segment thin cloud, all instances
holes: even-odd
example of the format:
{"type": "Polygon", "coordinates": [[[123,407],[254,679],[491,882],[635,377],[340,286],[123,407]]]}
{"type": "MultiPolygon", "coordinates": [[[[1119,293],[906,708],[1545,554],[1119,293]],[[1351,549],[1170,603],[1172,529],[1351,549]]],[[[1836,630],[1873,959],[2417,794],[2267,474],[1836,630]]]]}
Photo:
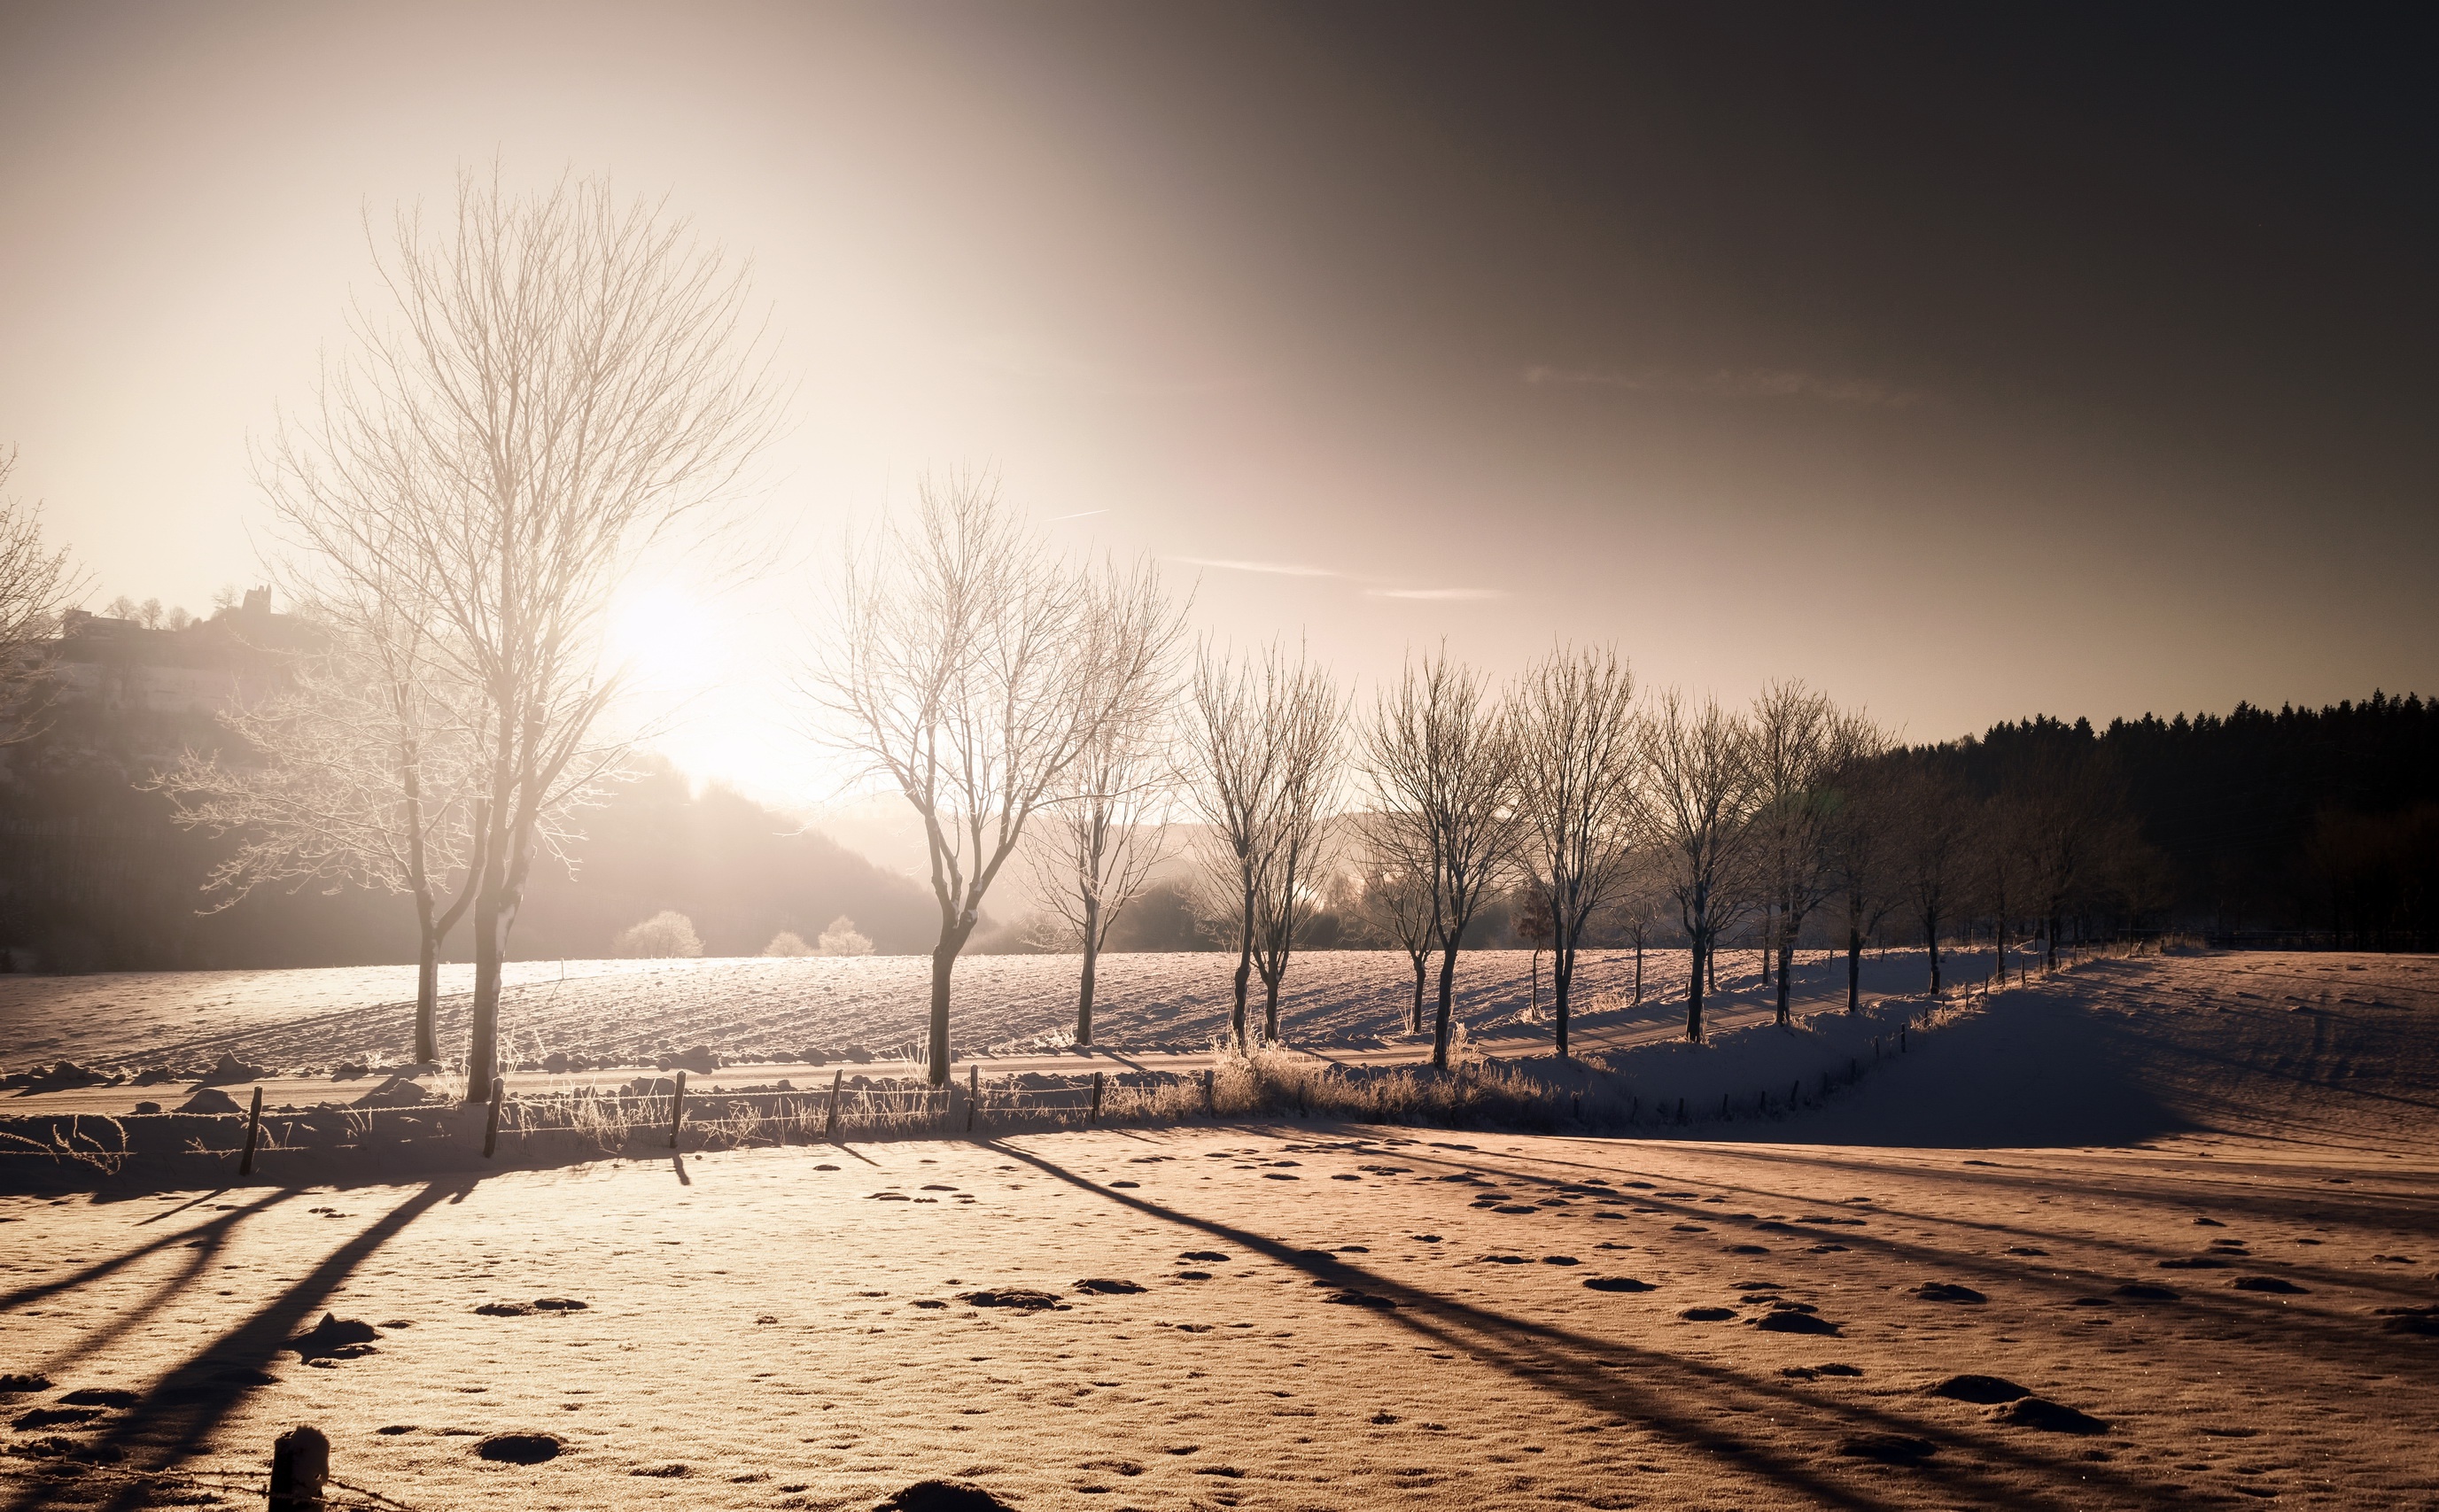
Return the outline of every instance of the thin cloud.
{"type": "Polygon", "coordinates": [[[1304,564],[1235,560],[1204,559],[1184,557],[1172,559],[1185,564],[1233,571],[1291,577],[1325,578],[1344,577],[1344,572],[1304,564]]]}
{"type": "Polygon", "coordinates": [[[1932,394],[1877,379],[1811,373],[1793,369],[1740,369],[1700,374],[1653,369],[1628,371],[1536,365],[1522,370],[1522,382],[1531,386],[1606,387],[1629,392],[1672,394],[1722,399],[1790,399],[1865,407],[1905,408],[1932,401],[1932,394]]]}
{"type": "Polygon", "coordinates": [[[1497,599],[1509,596],[1508,591],[1492,588],[1471,587],[1446,587],[1440,588],[1389,589],[1367,590],[1367,596],[1410,600],[1451,601],[1469,601],[1497,599]]]}

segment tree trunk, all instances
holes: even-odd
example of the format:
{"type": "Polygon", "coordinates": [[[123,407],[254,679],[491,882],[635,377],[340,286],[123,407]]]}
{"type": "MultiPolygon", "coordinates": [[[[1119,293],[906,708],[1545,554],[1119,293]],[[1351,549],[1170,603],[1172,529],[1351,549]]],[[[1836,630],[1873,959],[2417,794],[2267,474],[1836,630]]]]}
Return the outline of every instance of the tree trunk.
{"type": "Polygon", "coordinates": [[[504,949],[502,885],[488,878],[473,908],[476,937],[474,987],[470,1010],[465,1102],[470,1103],[487,1101],[496,1070],[496,1041],[504,949]]]}
{"type": "Polygon", "coordinates": [[[1240,960],[1235,974],[1232,1017],[1232,1028],[1239,1054],[1247,1052],[1247,1001],[1253,964],[1254,906],[1252,893],[1248,887],[1243,903],[1243,925],[1240,942],[1240,960]]]}
{"type": "Polygon", "coordinates": [[[1531,1005],[1534,1016],[1539,1017],[1538,981],[1538,968],[1540,948],[1537,944],[1532,947],[1531,957],[1531,1005]]]}
{"type": "Polygon", "coordinates": [[[1279,979],[1265,971],[1264,982],[1266,994],[1265,1010],[1265,1044],[1277,1044],[1280,1040],[1278,1024],[1278,1009],[1279,979]]]}
{"type": "Polygon", "coordinates": [[[2044,964],[2046,969],[2055,971],[2056,965],[2058,937],[2061,922],[2061,915],[2053,909],[2046,921],[2044,964]]]}
{"type": "Polygon", "coordinates": [[[1444,1071],[1448,1066],[1452,1009],[1453,976],[1458,949],[1455,935],[1451,934],[1442,951],[1433,1057],[1433,1067],[1444,1071]]]}
{"type": "Polygon", "coordinates": [[[1935,998],[1941,993],[1942,987],[1937,931],[1939,916],[1936,910],[1926,908],[1923,918],[1929,962],[1930,992],[1935,998]]]}
{"type": "Polygon", "coordinates": [[[1687,1040],[1698,1042],[1702,1039],[1702,1016],[1705,974],[1710,966],[1711,952],[1703,938],[1703,931],[1699,928],[1693,933],[1692,956],[1687,1004],[1687,1040]]]}
{"type": "Polygon", "coordinates": [[[1847,1012],[1853,1014],[1860,1012],[1860,964],[1862,942],[1860,931],[1850,923],[1847,955],[1848,975],[1847,1012]]]}
{"type": "Polygon", "coordinates": [[[1639,1006],[1644,995],[1644,944],[1642,937],[1638,934],[1635,947],[1634,969],[1634,1005],[1639,1006]]]}
{"type": "Polygon", "coordinates": [[[438,936],[429,921],[429,902],[418,898],[419,910],[424,916],[420,933],[414,1059],[419,1064],[434,1064],[438,1060],[436,1042],[436,1016],[438,936]]]}
{"type": "Polygon", "coordinates": [[[1409,952],[1414,979],[1411,1023],[1411,1032],[1419,1034],[1424,1026],[1424,1008],[1428,980],[1428,952],[1409,952]]]}
{"type": "Polygon", "coordinates": [[[1783,934],[1778,948],[1775,1023],[1783,1027],[1790,1023],[1790,986],[1789,981],[1792,949],[1792,939],[1783,934]]]}
{"type": "Polygon", "coordinates": [[[1093,1034],[1092,1016],[1099,939],[1097,898],[1087,898],[1084,905],[1083,957],[1080,977],[1076,1039],[1078,1045],[1090,1045],[1093,1034]]]}
{"type": "Polygon", "coordinates": [[[1553,1009],[1555,1023],[1555,1048],[1558,1058],[1563,1060],[1570,1058],[1569,1024],[1571,982],[1574,972],[1574,946],[1561,942],[1553,947],[1553,1009]]]}
{"type": "Polygon", "coordinates": [[[969,922],[945,927],[933,953],[930,1011],[927,1042],[927,1081],[934,1087],[947,1086],[950,1075],[949,1015],[953,968],[972,925],[969,922]]]}

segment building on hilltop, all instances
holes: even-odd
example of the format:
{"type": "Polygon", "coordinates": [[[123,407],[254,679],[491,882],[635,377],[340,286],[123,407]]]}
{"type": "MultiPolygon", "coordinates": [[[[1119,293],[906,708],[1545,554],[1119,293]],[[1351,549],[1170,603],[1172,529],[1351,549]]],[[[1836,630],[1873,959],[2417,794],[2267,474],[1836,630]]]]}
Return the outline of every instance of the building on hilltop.
{"type": "Polygon", "coordinates": [[[307,621],[272,611],[270,589],[248,589],[240,604],[175,630],[149,628],[135,621],[70,609],[63,617],[61,635],[45,648],[54,705],[83,705],[110,715],[213,715],[234,704],[255,702],[276,691],[284,680],[283,658],[324,645],[324,636],[307,621]]]}

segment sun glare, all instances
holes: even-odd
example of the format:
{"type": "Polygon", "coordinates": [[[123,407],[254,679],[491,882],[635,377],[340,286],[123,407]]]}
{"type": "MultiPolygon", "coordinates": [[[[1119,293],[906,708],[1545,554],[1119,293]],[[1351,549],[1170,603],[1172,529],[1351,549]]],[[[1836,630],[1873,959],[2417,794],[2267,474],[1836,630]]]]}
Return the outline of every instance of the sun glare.
{"type": "Polygon", "coordinates": [[[699,596],[675,585],[658,584],[627,596],[612,609],[607,634],[607,648],[613,664],[624,669],[630,681],[663,688],[698,688],[713,679],[728,649],[722,617],[699,596]]]}

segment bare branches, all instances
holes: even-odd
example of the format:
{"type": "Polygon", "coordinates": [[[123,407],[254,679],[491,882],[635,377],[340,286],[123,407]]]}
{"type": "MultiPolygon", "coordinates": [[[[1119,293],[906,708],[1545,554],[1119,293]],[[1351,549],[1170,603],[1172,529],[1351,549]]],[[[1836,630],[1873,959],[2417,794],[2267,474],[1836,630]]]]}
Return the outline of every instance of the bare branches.
{"type": "Polygon", "coordinates": [[[1676,902],[1693,951],[1686,1035],[1695,1041],[1702,1037],[1701,1007],[1707,969],[1718,936],[1738,907],[1734,887],[1750,845],[1752,817],[1759,788],[1753,732],[1746,721],[1706,698],[1697,705],[1673,687],[1657,695],[1642,724],[1642,740],[1647,779],[1643,809],[1665,887],[1676,902]]]}
{"type": "Polygon", "coordinates": [[[1090,1043],[1096,962],[1110,931],[1125,906],[1142,893],[1157,868],[1170,857],[1169,818],[1178,780],[1166,705],[1176,690],[1172,663],[1183,622],[1161,590],[1157,575],[1147,562],[1125,574],[1110,571],[1094,586],[1091,614],[1110,649],[1102,675],[1115,680],[1117,695],[1070,771],[1063,797],[1039,817],[1026,854],[1036,886],[1082,954],[1076,1036],[1078,1043],[1090,1043]]]}
{"type": "MultiPolygon", "coordinates": [[[[67,550],[46,548],[42,536],[39,505],[27,506],[12,495],[0,491],[0,745],[19,742],[39,733],[47,704],[47,672],[39,648],[57,631],[62,612],[84,591],[85,579],[72,565],[67,550]]],[[[15,447],[0,451],[0,490],[5,490],[18,459],[15,447]]]]}
{"type": "Polygon", "coordinates": [[[1248,1044],[1247,1002],[1251,974],[1259,966],[1267,987],[1266,1039],[1276,1039],[1276,997],[1297,931],[1309,916],[1326,823],[1337,785],[1336,760],[1345,706],[1330,675],[1298,649],[1292,659],[1278,641],[1238,659],[1206,642],[1196,660],[1188,739],[1195,780],[1189,792],[1205,829],[1201,848],[1207,893],[1236,926],[1238,946],[1232,1028],[1240,1050],[1248,1044]]]}
{"type": "Polygon", "coordinates": [[[923,482],[914,527],[890,529],[846,569],[829,653],[806,680],[806,691],[830,717],[830,738],[863,770],[893,784],[921,816],[941,934],[935,949],[930,1066],[935,1083],[948,1076],[948,996],[952,964],[977,924],[981,902],[1036,814],[1069,794],[1071,779],[1098,744],[1142,728],[1158,710],[1181,624],[1149,567],[1089,573],[1054,559],[1039,536],[1001,501],[990,479],[964,473],[923,482]]]}
{"type": "Polygon", "coordinates": [[[355,355],[324,374],[313,413],[284,428],[257,465],[297,574],[318,596],[423,628],[433,657],[452,680],[479,691],[487,723],[469,1095],[485,1095],[494,1067],[500,960],[537,850],[549,842],[548,813],[614,770],[624,749],[597,728],[616,684],[601,666],[602,623],[613,595],[644,552],[682,548],[681,526],[702,529],[774,425],[776,400],[743,318],[745,277],[655,204],[621,201],[604,181],[568,179],[543,195],[522,196],[463,173],[452,229],[431,232],[415,211],[398,215],[389,254],[375,251],[390,309],[354,311],[355,355]]]}
{"type": "Polygon", "coordinates": [[[1576,652],[1557,649],[1526,672],[1507,695],[1507,715],[1515,755],[1515,802],[1523,833],[1520,848],[1533,886],[1547,903],[1552,943],[1556,1051],[1568,1055],[1570,991],[1578,943],[1591,917],[1625,885],[1639,838],[1641,772],[1630,672],[1611,649],[1576,652]]]}
{"type": "Polygon", "coordinates": [[[1427,863],[1436,880],[1435,933],[1442,962],[1433,1064],[1447,1064],[1455,960],[1464,931],[1510,860],[1518,836],[1515,796],[1517,752],[1512,728],[1488,701],[1486,681],[1473,669],[1451,661],[1444,650],[1436,659],[1407,667],[1398,687],[1379,696],[1365,743],[1364,766],[1376,810],[1375,832],[1402,861],[1427,863]]]}

